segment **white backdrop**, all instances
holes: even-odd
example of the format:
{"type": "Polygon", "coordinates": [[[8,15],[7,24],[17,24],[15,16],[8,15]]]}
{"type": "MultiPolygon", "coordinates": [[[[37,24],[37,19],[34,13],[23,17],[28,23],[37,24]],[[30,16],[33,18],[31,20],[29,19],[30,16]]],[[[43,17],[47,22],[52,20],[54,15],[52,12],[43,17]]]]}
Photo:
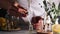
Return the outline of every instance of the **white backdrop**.
{"type": "MultiPolygon", "coordinates": [[[[41,17],[41,14],[43,18],[45,14],[44,11],[45,13],[45,11],[43,3],[44,0],[31,0],[31,4],[30,2],[31,6],[31,8],[29,9],[32,10],[28,12],[30,13],[32,13],[28,15],[28,18],[31,20],[31,17],[34,16],[39,16],[40,15],[41,17]],[[41,7],[42,4],[42,9],[41,7]],[[40,5],[39,6],[39,4],[40,4],[40,5]]],[[[18,0],[19,4],[23,7],[27,9],[28,9],[28,1],[26,0],[18,0]]],[[[59,5],[60,0],[46,0],[52,4],[54,2],[56,6],[56,10],[58,7],[58,3],[59,5]]],[[[27,18],[27,17],[21,17],[26,21],[28,21],[27,18]]]]}

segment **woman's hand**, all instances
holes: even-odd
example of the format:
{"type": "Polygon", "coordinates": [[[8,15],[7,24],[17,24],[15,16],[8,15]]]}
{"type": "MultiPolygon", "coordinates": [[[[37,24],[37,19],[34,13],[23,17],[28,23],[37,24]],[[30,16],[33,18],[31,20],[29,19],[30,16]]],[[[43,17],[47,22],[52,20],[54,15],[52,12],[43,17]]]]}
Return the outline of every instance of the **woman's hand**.
{"type": "Polygon", "coordinates": [[[11,16],[22,17],[26,17],[27,15],[27,10],[20,6],[16,3],[17,4],[12,5],[8,11],[11,16]]]}
{"type": "Polygon", "coordinates": [[[18,8],[18,12],[23,16],[25,17],[25,15],[26,17],[28,13],[27,10],[20,6],[19,3],[15,2],[14,5],[14,6],[18,8]]]}
{"type": "Polygon", "coordinates": [[[26,14],[27,12],[28,11],[21,8],[19,8],[18,11],[19,12],[23,14],[26,14]]]}

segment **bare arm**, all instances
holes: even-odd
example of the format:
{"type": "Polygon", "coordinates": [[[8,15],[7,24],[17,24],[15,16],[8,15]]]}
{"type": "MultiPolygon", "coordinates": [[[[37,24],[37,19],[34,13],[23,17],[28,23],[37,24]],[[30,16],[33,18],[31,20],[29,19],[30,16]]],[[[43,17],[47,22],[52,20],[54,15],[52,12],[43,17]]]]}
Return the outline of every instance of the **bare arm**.
{"type": "Polygon", "coordinates": [[[20,13],[23,14],[22,16],[25,15],[26,11],[27,13],[27,10],[20,6],[19,3],[15,2],[16,3],[12,2],[8,1],[10,0],[0,0],[0,8],[2,8],[10,11],[8,11],[10,14],[11,15],[17,16],[15,15],[21,16],[20,14],[20,13]],[[10,10],[11,9],[13,10],[10,10]]]}

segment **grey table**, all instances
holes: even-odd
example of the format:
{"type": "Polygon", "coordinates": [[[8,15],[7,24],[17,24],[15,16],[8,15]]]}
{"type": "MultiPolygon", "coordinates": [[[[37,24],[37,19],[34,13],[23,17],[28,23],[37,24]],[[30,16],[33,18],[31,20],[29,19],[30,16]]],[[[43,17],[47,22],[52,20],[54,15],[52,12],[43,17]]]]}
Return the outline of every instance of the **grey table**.
{"type": "MultiPolygon", "coordinates": [[[[5,31],[0,31],[0,34],[29,34],[29,31],[27,30],[22,30],[20,31],[13,31],[9,32],[5,31]]],[[[36,34],[36,31],[32,31],[32,34],[36,34]]]]}

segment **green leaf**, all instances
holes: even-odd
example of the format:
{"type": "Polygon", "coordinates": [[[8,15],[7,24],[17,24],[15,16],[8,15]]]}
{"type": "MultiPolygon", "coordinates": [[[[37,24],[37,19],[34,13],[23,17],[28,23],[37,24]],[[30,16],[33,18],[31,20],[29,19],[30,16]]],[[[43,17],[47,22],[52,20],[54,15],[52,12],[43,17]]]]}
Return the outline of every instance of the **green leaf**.
{"type": "Polygon", "coordinates": [[[60,9],[60,4],[59,2],[58,9],[59,11],[60,9]]]}

